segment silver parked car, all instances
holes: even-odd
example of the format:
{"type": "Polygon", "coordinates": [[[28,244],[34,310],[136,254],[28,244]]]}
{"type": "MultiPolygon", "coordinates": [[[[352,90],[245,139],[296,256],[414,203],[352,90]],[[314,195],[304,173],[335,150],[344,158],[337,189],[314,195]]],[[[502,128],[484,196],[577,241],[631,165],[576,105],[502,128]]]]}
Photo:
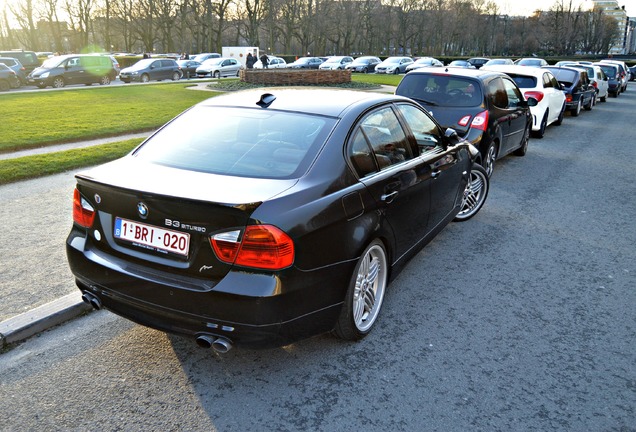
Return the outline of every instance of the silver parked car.
{"type": "Polygon", "coordinates": [[[414,62],[410,57],[392,56],[394,57],[389,57],[376,66],[376,73],[395,74],[406,73],[406,68],[414,62]]]}
{"type": "Polygon", "coordinates": [[[212,58],[205,61],[195,70],[198,77],[210,76],[216,78],[233,76],[238,76],[240,71],[243,67],[241,63],[235,58],[226,58],[223,57],[219,58],[212,58]]]}

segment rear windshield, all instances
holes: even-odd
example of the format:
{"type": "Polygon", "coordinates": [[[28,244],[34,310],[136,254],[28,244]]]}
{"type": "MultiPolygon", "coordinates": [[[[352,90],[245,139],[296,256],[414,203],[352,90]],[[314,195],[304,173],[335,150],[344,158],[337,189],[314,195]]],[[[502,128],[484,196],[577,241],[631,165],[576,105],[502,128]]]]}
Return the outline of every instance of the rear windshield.
{"type": "Polygon", "coordinates": [[[150,162],[187,170],[234,176],[264,178],[295,178],[305,172],[336,122],[331,118],[270,110],[238,108],[197,106],[181,115],[162,129],[135,152],[135,156],[150,162]]]}
{"type": "Polygon", "coordinates": [[[519,88],[535,88],[537,85],[537,77],[518,75],[512,74],[508,74],[515,82],[519,88]]]}
{"type": "Polygon", "coordinates": [[[483,94],[481,88],[478,83],[470,78],[432,74],[407,74],[399,85],[396,94],[408,97],[422,103],[434,106],[457,107],[473,107],[481,105],[483,101],[483,94]]]}
{"type": "Polygon", "coordinates": [[[577,77],[577,73],[573,71],[565,69],[550,69],[550,70],[558,81],[566,84],[571,85],[575,82],[577,77]]]}

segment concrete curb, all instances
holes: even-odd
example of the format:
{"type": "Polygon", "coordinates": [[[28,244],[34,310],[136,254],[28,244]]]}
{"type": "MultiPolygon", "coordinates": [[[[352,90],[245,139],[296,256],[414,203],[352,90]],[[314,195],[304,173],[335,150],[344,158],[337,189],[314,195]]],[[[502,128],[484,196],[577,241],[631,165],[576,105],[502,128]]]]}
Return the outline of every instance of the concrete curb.
{"type": "Polygon", "coordinates": [[[50,328],[54,326],[65,322],[91,310],[93,308],[81,300],[81,293],[79,291],[72,293],[46,304],[14,317],[8,319],[0,323],[0,336],[1,348],[13,343],[21,341],[50,328]]]}

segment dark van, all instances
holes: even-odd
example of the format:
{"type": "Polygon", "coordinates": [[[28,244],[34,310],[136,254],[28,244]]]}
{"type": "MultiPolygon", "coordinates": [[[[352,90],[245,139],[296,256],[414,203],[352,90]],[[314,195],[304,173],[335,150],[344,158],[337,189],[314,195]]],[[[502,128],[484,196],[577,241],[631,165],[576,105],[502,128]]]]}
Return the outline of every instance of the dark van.
{"type": "Polygon", "coordinates": [[[95,83],[106,85],[116,78],[117,73],[113,66],[111,59],[107,56],[87,54],[88,55],[66,55],[53,57],[45,61],[42,66],[35,69],[27,78],[29,84],[42,88],[49,86],[56,88],[60,88],[66,85],[79,84],[89,85],[95,83]]]}
{"type": "Polygon", "coordinates": [[[40,65],[40,62],[35,52],[31,51],[17,50],[12,50],[8,51],[0,51],[0,57],[10,57],[19,60],[22,65],[25,69],[25,73],[28,74],[40,65]]]}

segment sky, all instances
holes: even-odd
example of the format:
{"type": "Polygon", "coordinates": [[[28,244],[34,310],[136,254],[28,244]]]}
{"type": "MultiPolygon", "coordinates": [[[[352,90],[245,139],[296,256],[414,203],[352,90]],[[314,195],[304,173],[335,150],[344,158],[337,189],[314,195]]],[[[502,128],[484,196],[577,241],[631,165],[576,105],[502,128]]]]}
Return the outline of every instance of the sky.
{"type": "MultiPolygon", "coordinates": [[[[506,13],[510,15],[523,15],[530,16],[536,9],[545,10],[549,10],[554,4],[556,0],[494,0],[500,7],[502,13],[506,13]]],[[[625,6],[628,17],[636,17],[636,0],[618,0],[619,6],[625,6]]],[[[584,9],[591,9],[594,3],[590,0],[572,0],[575,8],[582,3],[584,9]]],[[[569,0],[563,0],[564,4],[568,4],[569,0]]]]}

